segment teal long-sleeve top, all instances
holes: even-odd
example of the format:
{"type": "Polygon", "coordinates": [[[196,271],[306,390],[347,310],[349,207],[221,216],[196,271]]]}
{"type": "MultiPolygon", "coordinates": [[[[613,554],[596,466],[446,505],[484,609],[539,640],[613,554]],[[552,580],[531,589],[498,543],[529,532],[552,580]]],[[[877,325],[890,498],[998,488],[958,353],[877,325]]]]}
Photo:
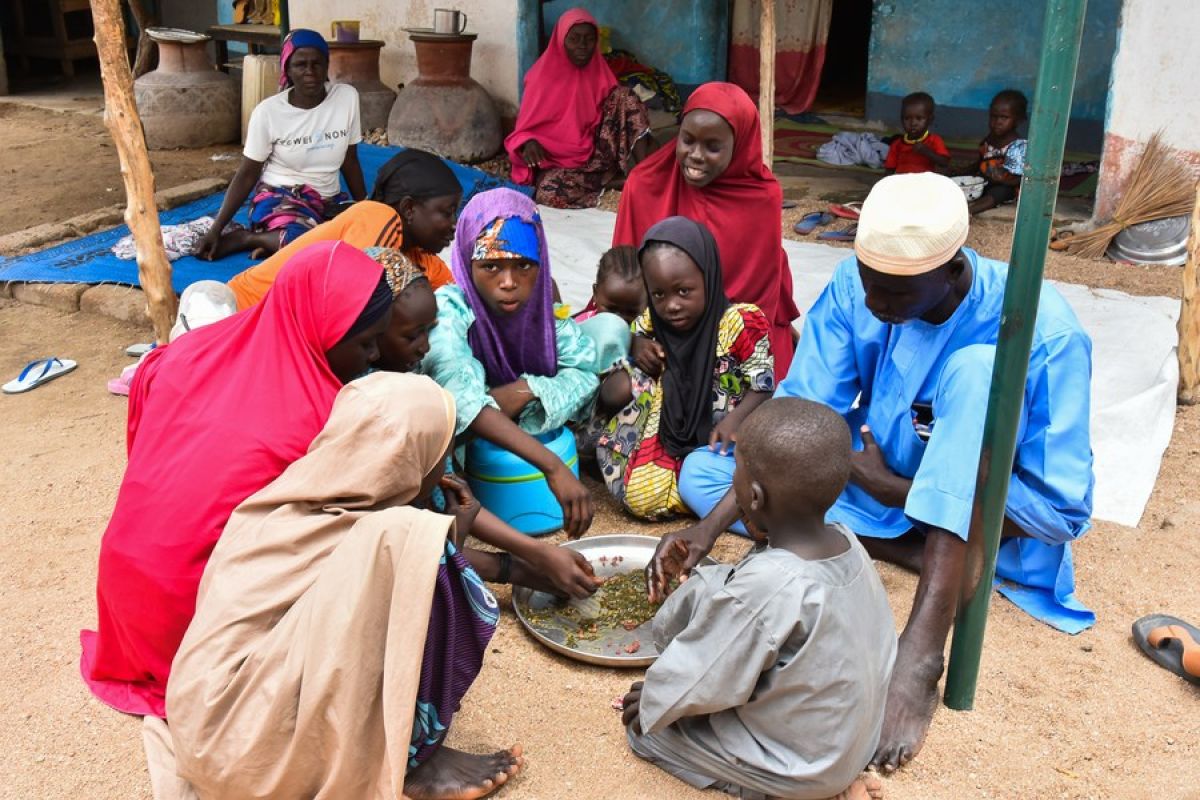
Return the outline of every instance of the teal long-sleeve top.
{"type": "MultiPolygon", "coordinates": [[[[490,395],[484,367],[472,351],[468,339],[468,331],[476,318],[459,286],[448,285],[437,289],[438,323],[430,334],[430,350],[421,363],[419,371],[429,376],[454,396],[456,403],[456,436],[462,434],[472,423],[485,406],[499,407],[490,395]]],[[[592,366],[597,359],[595,342],[571,319],[557,319],[556,326],[557,373],[552,376],[523,375],[534,397],[515,421],[523,430],[534,435],[547,432],[586,416],[599,386],[599,379],[592,366]]]]}

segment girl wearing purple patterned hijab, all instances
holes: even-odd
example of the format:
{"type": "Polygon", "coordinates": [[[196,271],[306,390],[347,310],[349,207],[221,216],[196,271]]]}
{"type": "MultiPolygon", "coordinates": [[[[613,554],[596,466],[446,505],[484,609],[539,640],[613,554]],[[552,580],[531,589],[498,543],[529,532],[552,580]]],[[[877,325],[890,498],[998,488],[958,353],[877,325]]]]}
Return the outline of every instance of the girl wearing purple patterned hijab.
{"type": "Polygon", "coordinates": [[[552,282],[549,259],[542,223],[535,204],[526,195],[509,189],[496,189],[478,194],[467,203],[458,220],[452,255],[452,271],[457,285],[461,288],[476,319],[468,334],[472,350],[484,366],[490,386],[509,384],[526,374],[553,377],[557,366],[552,282]]]}
{"type": "Polygon", "coordinates": [[[563,510],[564,528],[573,539],[589,528],[593,513],[591,497],[570,468],[543,444],[569,422],[586,417],[599,385],[596,342],[573,321],[554,317],[553,282],[542,223],[534,203],[526,196],[510,189],[496,189],[473,196],[459,216],[450,264],[456,283],[437,290],[438,324],[429,334],[429,351],[418,367],[454,395],[457,409],[456,435],[475,435],[526,460],[542,473],[563,510]]]}

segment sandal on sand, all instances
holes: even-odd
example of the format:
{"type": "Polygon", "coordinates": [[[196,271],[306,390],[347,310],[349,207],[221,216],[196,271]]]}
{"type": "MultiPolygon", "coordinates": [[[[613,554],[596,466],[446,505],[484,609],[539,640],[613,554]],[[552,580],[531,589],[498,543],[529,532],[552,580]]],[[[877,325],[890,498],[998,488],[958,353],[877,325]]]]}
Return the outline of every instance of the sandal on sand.
{"type": "Polygon", "coordinates": [[[1049,249],[1053,251],[1060,252],[1068,250],[1070,243],[1070,239],[1074,236],[1074,232],[1069,230],[1065,230],[1055,234],[1049,243],[1049,249]]]}
{"type": "Polygon", "coordinates": [[[816,238],[820,240],[843,242],[855,242],[857,225],[855,224],[840,230],[825,231],[818,234],[816,238]]]}
{"type": "Polygon", "coordinates": [[[139,343],[128,346],[124,351],[126,356],[135,358],[139,358],[144,355],[157,346],[156,343],[139,343]]]}
{"type": "Polygon", "coordinates": [[[1172,616],[1155,614],[1143,617],[1132,624],[1132,635],[1141,650],[1156,663],[1194,684],[1200,685],[1200,629],[1172,616]]]}
{"type": "Polygon", "coordinates": [[[74,370],[77,366],[76,361],[51,357],[30,362],[21,372],[17,378],[0,387],[4,393],[11,394],[23,393],[31,390],[51,380],[74,370]]]}
{"type": "Polygon", "coordinates": [[[860,217],[862,202],[853,202],[842,204],[830,204],[829,211],[836,216],[847,219],[856,220],[860,217]]]}
{"type": "Polygon", "coordinates": [[[786,210],[789,209],[795,208],[797,204],[795,201],[788,199],[784,199],[782,202],[782,209],[786,210]]]}
{"type": "Polygon", "coordinates": [[[829,212],[815,211],[806,214],[795,224],[793,229],[796,234],[807,235],[811,233],[816,227],[826,225],[833,221],[833,217],[829,212]]]}

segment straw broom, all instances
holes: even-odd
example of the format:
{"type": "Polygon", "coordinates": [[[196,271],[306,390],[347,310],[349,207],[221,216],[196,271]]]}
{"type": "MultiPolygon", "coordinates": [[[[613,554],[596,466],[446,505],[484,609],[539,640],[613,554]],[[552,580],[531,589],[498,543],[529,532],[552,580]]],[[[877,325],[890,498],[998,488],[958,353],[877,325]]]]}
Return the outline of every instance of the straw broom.
{"type": "Polygon", "coordinates": [[[1075,255],[1095,259],[1104,256],[1113,238],[1125,228],[1141,223],[1190,213],[1195,200],[1195,183],[1189,171],[1175,158],[1161,141],[1161,131],[1151,137],[1138,163],[1110,221],[1090,231],[1078,233],[1067,240],[1067,251],[1075,255]]]}

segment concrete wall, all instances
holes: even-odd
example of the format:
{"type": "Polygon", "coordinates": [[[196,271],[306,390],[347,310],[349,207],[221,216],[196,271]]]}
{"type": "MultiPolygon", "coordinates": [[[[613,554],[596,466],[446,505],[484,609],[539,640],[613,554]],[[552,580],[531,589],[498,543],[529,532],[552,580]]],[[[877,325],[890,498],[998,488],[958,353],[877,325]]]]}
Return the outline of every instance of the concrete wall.
{"type": "Polygon", "coordinates": [[[1154,132],[1162,129],[1165,143],[1175,149],[1180,158],[1200,174],[1200,98],[1197,94],[1196,76],[1200,75],[1200,4],[1195,0],[1124,0],[1117,56],[1114,62],[1102,165],[1095,212],[1099,219],[1110,215],[1146,142],[1154,132]]]}
{"type": "MultiPolygon", "coordinates": [[[[642,3],[631,3],[627,0],[565,0],[544,5],[545,26],[547,37],[562,13],[576,7],[586,8],[601,25],[611,28],[612,47],[631,51],[647,64],[667,72],[678,84],[695,85],[725,78],[729,41],[729,0],[709,0],[705,2],[690,0],[658,0],[642,3]]],[[[531,22],[523,17],[522,25],[531,22]]]]}
{"type": "MultiPolygon", "coordinates": [[[[160,24],[167,27],[175,27],[202,33],[209,27],[218,23],[218,4],[197,2],[193,0],[158,0],[155,4],[159,12],[160,24]]],[[[227,0],[219,5],[230,6],[230,19],[232,16],[232,4],[227,0]]]]}
{"type": "Polygon", "coordinates": [[[517,0],[406,0],[341,0],[335,3],[324,0],[289,0],[291,28],[309,27],[329,36],[331,22],[336,19],[356,19],[361,21],[361,36],[365,39],[382,39],[387,43],[381,53],[381,80],[393,88],[417,77],[415,53],[404,29],[410,27],[432,27],[434,7],[457,8],[468,15],[467,32],[479,34],[473,48],[472,77],[484,86],[496,101],[504,118],[514,118],[518,98],[517,65],[517,0]]]}
{"type": "MultiPolygon", "coordinates": [[[[936,129],[945,136],[983,136],[987,129],[986,111],[993,95],[1003,88],[1017,88],[1032,97],[1042,42],[1045,0],[994,5],[958,0],[875,0],[869,60],[867,117],[898,125],[900,97],[919,89],[933,94],[938,104],[936,129]]],[[[1102,140],[1106,101],[1122,0],[1089,0],[1068,136],[1068,147],[1098,151],[1102,140]]],[[[1200,7],[1194,0],[1177,0],[1176,5],[1188,7],[1193,16],[1200,7]]],[[[1159,25],[1172,17],[1159,13],[1159,25]]]]}

